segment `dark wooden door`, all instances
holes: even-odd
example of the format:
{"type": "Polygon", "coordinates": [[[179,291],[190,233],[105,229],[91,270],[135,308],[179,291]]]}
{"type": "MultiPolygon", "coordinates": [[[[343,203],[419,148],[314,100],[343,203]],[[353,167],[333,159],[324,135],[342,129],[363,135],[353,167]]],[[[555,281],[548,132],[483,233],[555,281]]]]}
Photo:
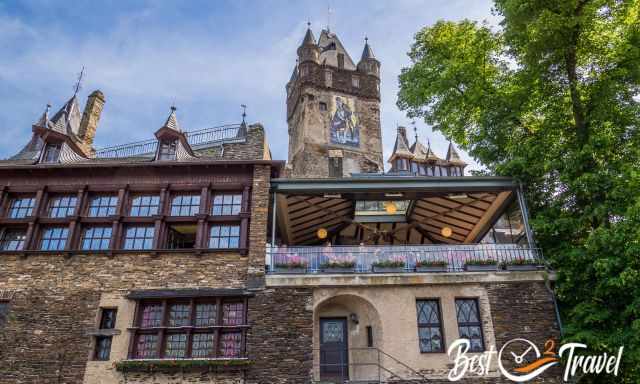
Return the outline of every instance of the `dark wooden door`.
{"type": "Polygon", "coordinates": [[[348,345],[347,318],[320,318],[320,372],[321,380],[335,380],[340,383],[349,378],[348,345]]]}

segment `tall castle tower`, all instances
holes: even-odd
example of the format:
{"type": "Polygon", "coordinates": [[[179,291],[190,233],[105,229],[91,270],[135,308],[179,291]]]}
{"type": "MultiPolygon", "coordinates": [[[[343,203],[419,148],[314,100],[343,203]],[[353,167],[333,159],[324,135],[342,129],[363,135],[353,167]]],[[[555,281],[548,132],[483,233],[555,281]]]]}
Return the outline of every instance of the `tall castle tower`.
{"type": "Polygon", "coordinates": [[[360,61],[355,64],[336,35],[328,30],[322,30],[318,42],[309,27],[297,52],[298,60],[290,80],[287,84],[287,116],[289,139],[289,151],[288,160],[291,167],[290,177],[306,178],[346,177],[353,173],[382,172],[383,166],[380,115],[380,65],[366,39],[360,61]]]}

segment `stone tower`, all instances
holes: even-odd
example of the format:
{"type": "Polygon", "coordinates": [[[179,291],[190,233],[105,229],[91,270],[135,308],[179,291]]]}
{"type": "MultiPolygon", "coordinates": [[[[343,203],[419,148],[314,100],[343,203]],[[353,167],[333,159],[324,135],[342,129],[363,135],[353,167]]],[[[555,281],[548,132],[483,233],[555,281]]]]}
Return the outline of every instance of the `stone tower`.
{"type": "Polygon", "coordinates": [[[307,178],[347,177],[355,173],[383,172],[383,164],[380,119],[380,65],[366,39],[360,61],[355,64],[336,35],[323,29],[317,42],[312,31],[309,27],[297,51],[298,59],[290,80],[287,84],[287,116],[289,139],[288,159],[291,177],[307,178]]]}

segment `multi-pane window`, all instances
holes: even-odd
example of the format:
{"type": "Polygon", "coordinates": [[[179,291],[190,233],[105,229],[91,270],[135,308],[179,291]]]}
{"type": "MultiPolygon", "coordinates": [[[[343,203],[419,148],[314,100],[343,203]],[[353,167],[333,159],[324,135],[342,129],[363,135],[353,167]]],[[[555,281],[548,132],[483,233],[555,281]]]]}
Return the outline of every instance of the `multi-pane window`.
{"type": "Polygon", "coordinates": [[[200,195],[178,195],[173,197],[171,205],[171,216],[193,216],[199,213],[200,201],[200,195]]]}
{"type": "Polygon", "coordinates": [[[159,204],[159,196],[155,195],[142,195],[140,196],[136,196],[131,199],[131,203],[130,216],[152,216],[158,214],[159,204]]]}
{"type": "Polygon", "coordinates": [[[442,332],[442,325],[439,301],[437,300],[417,300],[416,302],[418,329],[418,333],[420,349],[421,353],[436,352],[444,352],[444,342],[442,332]]]}
{"type": "Polygon", "coordinates": [[[66,195],[64,196],[54,196],[50,198],[48,208],[48,216],[52,218],[63,218],[74,215],[77,203],[77,196],[66,195]]]}
{"type": "Polygon", "coordinates": [[[153,245],[154,235],[155,231],[153,226],[130,226],[126,228],[123,249],[128,250],[143,250],[152,249],[153,245]]]}
{"type": "Polygon", "coordinates": [[[46,227],[42,230],[41,243],[40,249],[45,251],[56,250],[64,250],[68,236],[68,227],[46,227]]]}
{"type": "Polygon", "coordinates": [[[11,200],[9,211],[9,218],[24,218],[32,215],[35,203],[35,199],[32,197],[18,197],[11,200]]]}
{"type": "Polygon", "coordinates": [[[90,201],[88,215],[91,217],[107,217],[116,214],[118,200],[117,196],[112,196],[105,195],[101,196],[94,196],[90,201]]]}
{"type": "Polygon", "coordinates": [[[231,248],[239,248],[240,232],[240,227],[237,225],[212,225],[210,229],[209,248],[217,249],[218,248],[224,249],[231,248]]]}
{"type": "Polygon", "coordinates": [[[470,352],[480,352],[484,351],[484,342],[482,328],[477,299],[455,299],[459,336],[461,338],[470,340],[470,352]]]}
{"type": "Polygon", "coordinates": [[[62,148],[62,144],[60,143],[50,143],[46,145],[42,160],[43,163],[53,163],[58,162],[60,155],[61,150],[62,148]]]}
{"type": "MultiPolygon", "coordinates": [[[[96,360],[106,361],[110,359],[110,355],[112,340],[112,336],[97,336],[96,340],[94,358],[96,360]]],[[[115,328],[116,315],[117,311],[116,309],[108,308],[103,308],[101,311],[100,325],[99,326],[100,330],[109,330],[115,328]]]]}
{"type": "Polygon", "coordinates": [[[239,214],[241,210],[242,200],[242,194],[219,194],[214,196],[212,207],[212,214],[217,216],[218,215],[235,215],[239,214]]]}
{"type": "Polygon", "coordinates": [[[218,357],[233,358],[243,356],[243,339],[247,328],[245,302],[235,299],[198,298],[191,300],[166,300],[162,301],[140,302],[136,323],[136,334],[133,341],[133,353],[132,358],[138,359],[149,358],[167,358],[171,359],[190,358],[214,358],[218,357]],[[217,313],[221,309],[221,318],[217,313]]]}
{"type": "Polygon", "coordinates": [[[109,249],[110,242],[112,234],[112,227],[89,227],[84,229],[82,238],[81,247],[82,250],[105,250],[109,249]]]}
{"type": "Polygon", "coordinates": [[[162,141],[160,147],[158,159],[161,160],[175,160],[176,158],[177,140],[173,140],[171,141],[162,141]]]}
{"type": "Polygon", "coordinates": [[[26,231],[19,229],[6,229],[2,235],[0,239],[0,250],[7,251],[15,251],[24,249],[24,244],[26,237],[26,231]]]}

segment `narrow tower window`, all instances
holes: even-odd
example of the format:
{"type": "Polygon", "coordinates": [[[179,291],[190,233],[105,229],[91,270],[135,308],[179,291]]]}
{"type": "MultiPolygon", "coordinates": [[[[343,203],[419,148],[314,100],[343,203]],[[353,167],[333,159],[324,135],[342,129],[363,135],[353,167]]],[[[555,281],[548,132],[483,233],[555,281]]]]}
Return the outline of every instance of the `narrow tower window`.
{"type": "Polygon", "coordinates": [[[343,69],[344,67],[344,54],[340,53],[338,53],[337,56],[338,68],[343,69]]]}

